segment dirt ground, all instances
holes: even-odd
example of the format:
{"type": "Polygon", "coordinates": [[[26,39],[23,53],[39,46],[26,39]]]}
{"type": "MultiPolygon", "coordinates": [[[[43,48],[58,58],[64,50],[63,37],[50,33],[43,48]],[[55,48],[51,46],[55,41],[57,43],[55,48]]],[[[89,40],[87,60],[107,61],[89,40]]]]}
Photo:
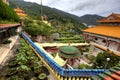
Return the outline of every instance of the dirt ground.
{"type": "Polygon", "coordinates": [[[20,47],[20,43],[19,38],[18,39],[8,54],[4,60],[2,64],[0,64],[0,80],[5,80],[5,78],[6,72],[8,68],[8,66],[7,66],[10,60],[14,58],[14,57],[17,53],[17,51],[20,47]]]}

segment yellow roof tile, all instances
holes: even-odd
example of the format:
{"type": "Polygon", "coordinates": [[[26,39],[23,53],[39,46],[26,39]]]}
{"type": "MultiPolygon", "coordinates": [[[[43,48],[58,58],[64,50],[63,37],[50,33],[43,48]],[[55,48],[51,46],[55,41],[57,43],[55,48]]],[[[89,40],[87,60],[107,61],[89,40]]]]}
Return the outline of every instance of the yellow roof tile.
{"type": "Polygon", "coordinates": [[[94,27],[84,30],[84,32],[92,33],[101,35],[108,36],[116,38],[120,38],[120,26],[98,26],[94,27]]]}

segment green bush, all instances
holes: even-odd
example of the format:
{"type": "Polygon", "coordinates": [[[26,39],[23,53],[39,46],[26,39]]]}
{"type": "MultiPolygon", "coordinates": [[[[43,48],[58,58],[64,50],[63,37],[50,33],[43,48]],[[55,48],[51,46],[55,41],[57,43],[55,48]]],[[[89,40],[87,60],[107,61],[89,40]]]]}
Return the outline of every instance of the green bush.
{"type": "Polygon", "coordinates": [[[78,68],[81,69],[91,69],[91,66],[90,66],[86,64],[79,64],[78,68]]]}
{"type": "Polygon", "coordinates": [[[17,22],[19,21],[19,18],[15,11],[6,4],[1,1],[3,0],[0,0],[0,19],[5,20],[13,21],[14,23],[14,21],[17,22]]]}
{"type": "MultiPolygon", "coordinates": [[[[30,23],[25,22],[28,23],[24,25],[28,25],[24,27],[24,30],[32,36],[35,36],[40,35],[45,36],[50,35],[51,31],[50,33],[51,29],[52,28],[48,25],[44,23],[39,21],[40,22],[36,21],[38,22],[34,22],[30,21],[32,22],[30,23]]],[[[28,22],[29,22],[29,21],[28,20],[28,22]]]]}
{"type": "Polygon", "coordinates": [[[112,53],[108,52],[102,52],[98,54],[96,58],[96,62],[94,63],[94,67],[97,68],[105,68],[105,66],[107,62],[107,60],[105,59],[110,58],[110,62],[109,60],[108,63],[107,67],[110,68],[111,68],[119,64],[120,58],[120,57],[112,53]]]}

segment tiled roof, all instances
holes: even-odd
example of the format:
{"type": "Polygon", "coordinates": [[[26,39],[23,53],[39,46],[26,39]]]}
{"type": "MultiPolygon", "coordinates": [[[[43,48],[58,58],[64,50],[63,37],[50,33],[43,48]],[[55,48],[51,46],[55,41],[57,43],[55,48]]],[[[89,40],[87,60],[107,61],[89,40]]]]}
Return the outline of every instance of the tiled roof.
{"type": "Polygon", "coordinates": [[[99,21],[97,22],[108,22],[106,23],[111,22],[120,22],[120,14],[112,13],[112,14],[107,17],[106,17],[99,21]]]}
{"type": "Polygon", "coordinates": [[[109,70],[110,71],[105,71],[105,73],[97,75],[97,76],[92,77],[92,80],[120,80],[120,66],[118,66],[114,68],[109,70]]]}
{"type": "Polygon", "coordinates": [[[17,27],[21,24],[0,24],[0,29],[8,28],[13,27],[17,27]]]}
{"type": "Polygon", "coordinates": [[[21,9],[17,7],[18,8],[14,9],[14,11],[22,13],[23,13],[25,12],[21,9]]]}
{"type": "Polygon", "coordinates": [[[120,26],[98,26],[94,27],[84,30],[84,32],[93,33],[93,34],[97,34],[101,35],[106,36],[117,38],[120,38],[120,26]]]}
{"type": "Polygon", "coordinates": [[[18,15],[19,16],[24,17],[28,15],[24,13],[24,10],[23,10],[18,7],[15,9],[14,10],[18,15]]]}
{"type": "Polygon", "coordinates": [[[23,13],[17,13],[18,16],[23,16],[24,17],[28,15],[24,13],[23,13]]]}

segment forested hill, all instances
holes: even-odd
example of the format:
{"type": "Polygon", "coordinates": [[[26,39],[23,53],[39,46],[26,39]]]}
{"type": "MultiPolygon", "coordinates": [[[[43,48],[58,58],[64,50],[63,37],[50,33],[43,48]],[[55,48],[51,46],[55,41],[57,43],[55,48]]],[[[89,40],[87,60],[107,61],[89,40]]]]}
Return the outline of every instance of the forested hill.
{"type": "MultiPolygon", "coordinates": [[[[41,10],[41,6],[35,3],[27,2],[26,2],[23,0],[8,0],[10,4],[11,7],[14,8],[19,7],[25,10],[26,13],[30,15],[40,16],[41,10]]],[[[65,17],[66,16],[70,18],[73,18],[78,20],[79,18],[79,17],[65,12],[54,8],[46,7],[48,6],[43,6],[42,9],[43,7],[42,11],[43,9],[43,14],[48,15],[46,16],[51,16],[52,18],[52,15],[59,17],[60,16],[61,17],[65,17]]]]}
{"type": "MultiPolygon", "coordinates": [[[[43,9],[43,15],[47,15],[47,20],[52,23],[53,26],[57,26],[55,25],[66,27],[71,26],[75,28],[77,30],[83,29],[87,27],[82,24],[82,23],[86,23],[90,25],[92,25],[96,24],[96,20],[98,20],[102,18],[99,16],[100,17],[96,16],[86,15],[82,17],[79,17],[65,12],[54,8],[51,8],[47,6],[43,6],[42,9],[43,7],[42,11],[43,9]]],[[[26,13],[37,18],[40,18],[41,10],[41,6],[35,3],[28,2],[24,2],[24,0],[8,0],[10,4],[10,7],[15,8],[18,6],[18,7],[22,8],[25,12],[26,13]]]]}
{"type": "Polygon", "coordinates": [[[100,23],[96,22],[97,21],[103,19],[104,17],[98,15],[94,15],[86,14],[88,15],[81,16],[79,19],[80,22],[85,23],[88,25],[96,25],[100,23]]]}
{"type": "MultiPolygon", "coordinates": [[[[65,26],[73,26],[77,29],[79,30],[82,29],[87,28],[79,21],[79,17],[65,12],[58,10],[54,8],[46,7],[48,6],[43,6],[42,8],[44,16],[45,15],[47,15],[47,20],[52,23],[53,27],[55,25],[67,27],[65,26]]],[[[15,8],[18,6],[18,7],[22,8],[25,12],[26,13],[33,16],[33,15],[36,16],[40,16],[36,18],[39,18],[40,17],[41,11],[41,6],[35,3],[27,2],[26,2],[22,0],[8,0],[10,4],[10,7],[15,8]]]]}

